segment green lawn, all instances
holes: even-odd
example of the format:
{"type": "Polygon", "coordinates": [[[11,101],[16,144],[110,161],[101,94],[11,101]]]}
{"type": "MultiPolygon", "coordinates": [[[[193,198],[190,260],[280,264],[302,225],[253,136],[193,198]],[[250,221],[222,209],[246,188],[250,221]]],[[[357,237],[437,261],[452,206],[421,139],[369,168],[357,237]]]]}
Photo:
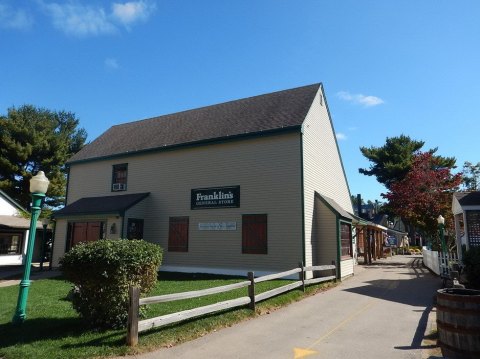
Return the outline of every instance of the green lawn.
{"type": "MultiPolygon", "coordinates": [[[[0,356],[7,359],[42,358],[87,358],[129,354],[148,351],[159,347],[172,345],[198,337],[212,331],[278,308],[324,288],[325,285],[310,286],[305,294],[298,289],[258,304],[256,313],[246,308],[231,310],[140,333],[138,347],[130,348],[125,345],[126,330],[95,331],[88,328],[72,307],[66,296],[73,285],[59,278],[34,281],[30,288],[27,310],[27,320],[21,325],[11,325],[18,294],[18,286],[0,288],[0,356]]],[[[157,295],[202,289],[234,283],[246,279],[241,278],[200,275],[195,276],[167,273],[161,273],[156,287],[150,295],[157,295]]],[[[247,287],[230,292],[186,300],[150,305],[147,314],[148,318],[192,308],[246,295],[247,287]]],[[[278,280],[256,284],[256,294],[283,285],[285,281],[278,280]]]]}

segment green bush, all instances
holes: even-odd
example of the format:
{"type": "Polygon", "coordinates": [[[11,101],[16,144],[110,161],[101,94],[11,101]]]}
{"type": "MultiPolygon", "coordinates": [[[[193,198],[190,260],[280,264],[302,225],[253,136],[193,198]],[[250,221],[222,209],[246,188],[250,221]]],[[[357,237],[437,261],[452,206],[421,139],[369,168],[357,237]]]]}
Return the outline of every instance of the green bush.
{"type": "Polygon", "coordinates": [[[465,251],[463,259],[465,265],[465,269],[469,286],[473,288],[480,289],[480,247],[471,247],[469,250],[465,251]]]}
{"type": "Polygon", "coordinates": [[[145,295],[155,286],[157,278],[157,272],[162,260],[162,250],[160,246],[140,240],[100,240],[98,241],[78,244],[65,254],[60,263],[60,268],[63,272],[65,277],[75,285],[72,295],[73,308],[94,327],[109,328],[117,328],[126,326],[128,312],[128,289],[130,285],[141,287],[141,294],[145,295]]]}

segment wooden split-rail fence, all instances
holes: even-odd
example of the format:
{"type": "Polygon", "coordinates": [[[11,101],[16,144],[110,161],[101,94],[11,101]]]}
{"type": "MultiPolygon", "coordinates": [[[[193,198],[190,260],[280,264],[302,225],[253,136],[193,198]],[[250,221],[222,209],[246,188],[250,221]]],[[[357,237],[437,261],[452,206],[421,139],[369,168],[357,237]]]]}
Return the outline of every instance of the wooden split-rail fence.
{"type": "Polygon", "coordinates": [[[134,346],[138,344],[138,333],[152,328],[159,327],[216,312],[241,306],[248,305],[250,309],[255,310],[255,305],[259,302],[288,291],[299,288],[305,291],[305,287],[309,285],[337,279],[335,262],[333,260],[332,265],[309,266],[305,267],[301,264],[296,268],[286,271],[258,277],[254,277],[254,272],[248,272],[247,280],[237,283],[200,290],[144,298],[140,298],[140,289],[137,287],[129,287],[129,307],[127,329],[127,345],[134,346]],[[247,296],[220,302],[214,304],[143,320],[139,320],[139,309],[141,305],[146,305],[193,298],[226,292],[241,288],[248,287],[247,296]],[[298,281],[291,282],[285,285],[259,294],[255,294],[255,284],[258,283],[291,276],[298,273],[298,281]],[[331,275],[316,278],[306,279],[306,273],[313,271],[331,271],[331,275]]]}

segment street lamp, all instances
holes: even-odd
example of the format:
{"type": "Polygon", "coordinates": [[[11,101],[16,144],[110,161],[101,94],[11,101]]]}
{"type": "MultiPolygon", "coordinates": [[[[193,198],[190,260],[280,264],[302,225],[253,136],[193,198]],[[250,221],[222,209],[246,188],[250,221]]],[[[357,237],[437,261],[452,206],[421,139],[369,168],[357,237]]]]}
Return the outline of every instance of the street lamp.
{"type": "Polygon", "coordinates": [[[49,223],[49,219],[47,218],[43,218],[42,221],[43,230],[42,235],[41,255],[40,266],[40,270],[43,271],[43,267],[46,249],[46,237],[47,227],[49,223]]]}
{"type": "Polygon", "coordinates": [[[440,236],[442,251],[443,255],[447,253],[446,249],[444,232],[445,224],[445,218],[441,215],[439,215],[437,219],[437,220],[439,227],[440,236]]]}
{"type": "Polygon", "coordinates": [[[49,185],[49,181],[46,177],[43,171],[39,171],[37,175],[30,180],[30,191],[32,194],[32,198],[31,217],[27,248],[24,266],[24,271],[20,286],[16,310],[13,319],[13,323],[23,323],[26,317],[26,308],[29,286],[30,288],[30,279],[29,281],[34,245],[37,220],[41,210],[42,200],[45,196],[49,185]]]}

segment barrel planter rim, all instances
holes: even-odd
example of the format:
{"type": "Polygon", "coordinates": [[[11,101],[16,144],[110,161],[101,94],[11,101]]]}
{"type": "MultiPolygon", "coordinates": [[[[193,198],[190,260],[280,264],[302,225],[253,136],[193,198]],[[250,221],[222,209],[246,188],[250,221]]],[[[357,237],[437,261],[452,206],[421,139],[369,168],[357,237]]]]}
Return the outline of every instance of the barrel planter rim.
{"type": "Polygon", "coordinates": [[[469,289],[457,288],[446,288],[437,290],[437,296],[450,301],[467,302],[480,302],[480,290],[469,289]]]}
{"type": "Polygon", "coordinates": [[[476,359],[480,358],[480,290],[457,288],[437,289],[437,315],[438,343],[444,356],[457,359],[476,359]]]}

